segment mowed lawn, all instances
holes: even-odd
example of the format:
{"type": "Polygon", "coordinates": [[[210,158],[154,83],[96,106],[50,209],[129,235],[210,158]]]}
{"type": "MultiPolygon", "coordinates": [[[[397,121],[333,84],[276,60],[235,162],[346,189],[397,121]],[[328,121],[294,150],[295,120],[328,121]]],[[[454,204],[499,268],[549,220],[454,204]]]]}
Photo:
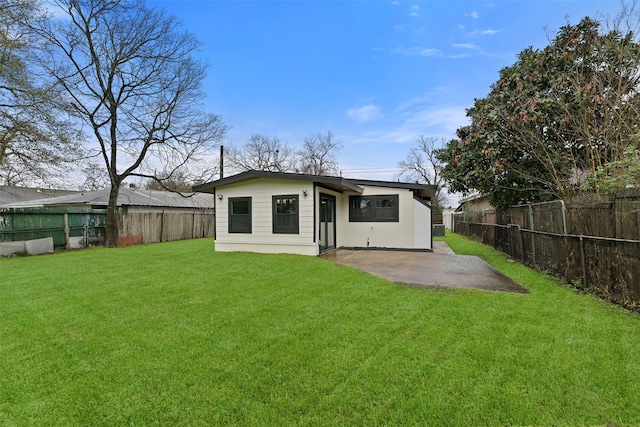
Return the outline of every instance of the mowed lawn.
{"type": "Polygon", "coordinates": [[[531,290],[530,294],[465,290],[421,289],[399,285],[313,257],[214,252],[212,240],[208,239],[0,260],[0,425],[200,425],[223,424],[252,425],[640,425],[640,316],[563,286],[520,265],[508,262],[492,249],[451,234],[445,239],[456,251],[481,254],[531,290]]]}

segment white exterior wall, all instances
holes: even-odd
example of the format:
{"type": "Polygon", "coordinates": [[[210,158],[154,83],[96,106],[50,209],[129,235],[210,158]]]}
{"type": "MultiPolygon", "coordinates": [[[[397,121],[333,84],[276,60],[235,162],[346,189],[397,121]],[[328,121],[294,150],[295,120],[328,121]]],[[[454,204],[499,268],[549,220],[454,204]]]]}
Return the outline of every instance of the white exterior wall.
{"type": "Polygon", "coordinates": [[[321,192],[336,197],[336,247],[345,247],[411,249],[432,249],[431,226],[431,209],[414,199],[411,190],[398,188],[365,186],[363,193],[349,192],[340,193],[317,186],[314,193],[314,186],[312,182],[294,180],[255,179],[216,188],[216,234],[215,247],[216,251],[246,251],[268,253],[291,253],[314,256],[319,254],[319,224],[314,224],[314,219],[319,221],[319,205],[321,192]],[[349,196],[370,195],[397,195],[398,195],[399,222],[349,222],[349,196]],[[297,194],[299,202],[299,234],[274,234],[272,230],[272,196],[297,194]],[[228,233],[228,199],[235,197],[252,197],[252,233],[228,233]],[[314,216],[314,198],[316,203],[314,216]],[[305,197],[303,190],[308,191],[305,197]],[[217,198],[222,194],[222,200],[217,198]]]}
{"type": "Polygon", "coordinates": [[[223,252],[232,251],[246,251],[268,253],[291,253],[316,256],[319,252],[318,242],[314,240],[313,183],[304,181],[294,180],[255,179],[216,188],[216,198],[221,194],[224,198],[216,200],[216,229],[215,250],[223,252]],[[273,233],[272,220],[272,196],[279,195],[291,195],[298,194],[299,208],[299,234],[287,234],[273,233]],[[252,233],[228,233],[228,199],[234,197],[251,197],[252,221],[252,233]],[[303,190],[307,190],[307,196],[303,195],[303,190]]]}
{"type": "Polygon", "coordinates": [[[425,205],[419,201],[414,199],[413,204],[414,213],[413,214],[414,244],[414,248],[419,249],[432,249],[432,213],[431,208],[425,205]]]}
{"type": "Polygon", "coordinates": [[[450,208],[447,208],[443,210],[443,222],[446,228],[450,230],[453,230],[453,214],[455,210],[450,208]]]}
{"type": "Polygon", "coordinates": [[[360,194],[346,192],[338,198],[337,209],[338,224],[337,229],[337,246],[350,247],[394,248],[413,249],[431,249],[431,215],[427,207],[414,200],[412,191],[407,189],[384,187],[365,186],[362,195],[398,195],[399,222],[349,222],[349,196],[360,194]],[[416,207],[415,203],[421,204],[420,208],[416,207]]]}

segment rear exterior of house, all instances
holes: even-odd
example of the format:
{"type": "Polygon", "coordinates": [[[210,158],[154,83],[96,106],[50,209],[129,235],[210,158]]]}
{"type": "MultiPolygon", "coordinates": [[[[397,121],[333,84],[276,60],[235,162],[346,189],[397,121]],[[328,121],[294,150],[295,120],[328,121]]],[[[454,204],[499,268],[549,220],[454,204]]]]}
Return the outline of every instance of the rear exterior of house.
{"type": "Polygon", "coordinates": [[[358,180],[299,174],[248,171],[240,174],[195,187],[194,191],[215,193],[215,247],[217,251],[246,251],[268,253],[291,253],[315,256],[324,251],[336,248],[386,248],[412,250],[432,250],[431,225],[431,209],[427,201],[434,191],[431,186],[416,184],[358,180]]]}

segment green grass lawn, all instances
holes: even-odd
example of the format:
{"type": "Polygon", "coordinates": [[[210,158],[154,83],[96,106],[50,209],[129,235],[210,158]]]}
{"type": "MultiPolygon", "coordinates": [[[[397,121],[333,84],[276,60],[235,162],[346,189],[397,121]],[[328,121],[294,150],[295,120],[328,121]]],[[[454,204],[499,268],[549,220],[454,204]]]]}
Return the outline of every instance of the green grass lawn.
{"type": "Polygon", "coordinates": [[[314,257],[213,252],[212,240],[208,239],[0,260],[0,425],[199,425],[222,424],[257,425],[640,425],[640,316],[561,285],[516,263],[510,263],[497,251],[452,234],[444,238],[458,253],[479,254],[531,290],[530,294],[467,290],[422,289],[402,286],[314,257]]]}

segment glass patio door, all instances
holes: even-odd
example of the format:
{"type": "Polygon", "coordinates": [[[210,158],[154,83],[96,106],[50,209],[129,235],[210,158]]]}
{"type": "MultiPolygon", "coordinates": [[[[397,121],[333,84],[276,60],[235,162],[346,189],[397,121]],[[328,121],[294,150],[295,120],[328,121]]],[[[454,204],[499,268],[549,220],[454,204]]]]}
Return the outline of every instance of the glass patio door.
{"type": "Polygon", "coordinates": [[[335,204],[335,197],[323,194],[321,194],[320,197],[319,228],[320,234],[320,252],[325,251],[336,247],[336,243],[335,204]]]}

